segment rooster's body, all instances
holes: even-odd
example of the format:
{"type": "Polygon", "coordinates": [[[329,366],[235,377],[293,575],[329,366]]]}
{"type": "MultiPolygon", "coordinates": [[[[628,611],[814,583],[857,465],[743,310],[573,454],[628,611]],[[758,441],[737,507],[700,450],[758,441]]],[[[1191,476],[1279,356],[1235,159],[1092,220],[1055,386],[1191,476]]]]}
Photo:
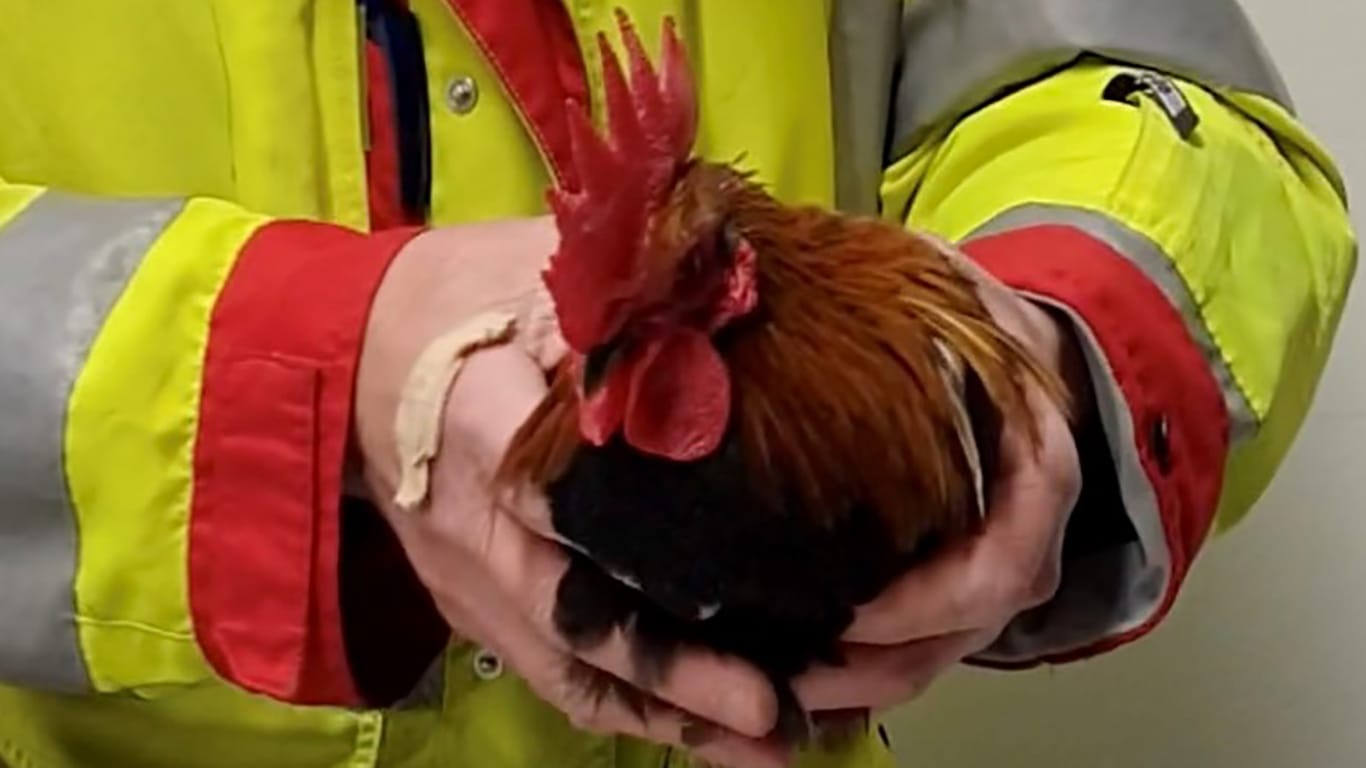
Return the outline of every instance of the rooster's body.
{"type": "Polygon", "coordinates": [[[665,672],[670,655],[682,644],[697,644],[747,659],[769,675],[779,693],[781,737],[804,739],[808,720],[791,693],[790,680],[816,662],[839,663],[839,641],[856,609],[941,543],[972,531],[984,511],[982,478],[990,475],[1001,423],[1026,412],[1026,386],[1044,376],[984,309],[971,279],[934,244],[891,223],[783,205],[738,170],[689,156],[694,128],[691,85],[677,40],[666,27],[662,75],[654,74],[626,22],[622,23],[633,66],[629,88],[605,42],[611,142],[600,140],[579,114],[574,127],[581,188],[552,196],[563,239],[546,277],[572,356],[554,375],[551,391],[514,440],[502,468],[504,481],[547,489],[555,528],[570,547],[573,565],[560,585],[555,621],[572,643],[591,646],[619,627],[633,629],[638,673],[646,681],[665,672]]]}

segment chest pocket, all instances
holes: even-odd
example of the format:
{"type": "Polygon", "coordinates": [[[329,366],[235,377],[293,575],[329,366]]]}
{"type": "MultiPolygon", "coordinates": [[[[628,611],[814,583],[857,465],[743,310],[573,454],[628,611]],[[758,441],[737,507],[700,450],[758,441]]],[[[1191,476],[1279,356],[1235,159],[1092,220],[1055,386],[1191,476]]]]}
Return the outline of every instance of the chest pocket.
{"type": "Polygon", "coordinates": [[[361,151],[354,7],[349,3],[320,3],[309,0],[69,0],[56,3],[28,3],[0,0],[0,70],[5,73],[0,89],[0,177],[104,196],[206,195],[230,200],[265,214],[357,221],[364,194],[361,151]]]}
{"type": "Polygon", "coordinates": [[[71,0],[55,3],[24,3],[4,0],[0,36],[0,109],[0,172],[7,180],[43,184],[79,192],[118,195],[158,195],[193,190],[223,195],[231,192],[230,133],[225,74],[210,3],[138,0],[117,3],[71,0]]]}

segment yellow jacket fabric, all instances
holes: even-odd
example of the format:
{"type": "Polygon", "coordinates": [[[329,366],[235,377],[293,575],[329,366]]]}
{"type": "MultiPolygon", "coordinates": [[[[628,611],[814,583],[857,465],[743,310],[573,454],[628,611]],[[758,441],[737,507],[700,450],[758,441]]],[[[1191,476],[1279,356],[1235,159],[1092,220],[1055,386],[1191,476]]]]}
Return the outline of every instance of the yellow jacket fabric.
{"type": "MultiPolygon", "coordinates": [[[[567,180],[563,97],[580,98],[602,113],[595,33],[613,30],[613,6],[625,8],[654,52],[662,15],[676,17],[700,82],[700,155],[744,163],[781,198],[882,216],[948,237],[1008,284],[1069,316],[1085,345],[1100,418],[1085,452],[1086,491],[1071,524],[1058,597],[1018,619],[975,663],[1012,668],[1084,658],[1142,637],[1164,618],[1210,532],[1235,523],[1255,504],[1299,430],[1331,347],[1357,258],[1342,183],[1330,158],[1304,125],[1234,0],[967,0],[694,3],[681,0],[124,0],[0,1],[0,462],[0,762],[20,768],[179,766],[580,768],[689,766],[687,757],[637,742],[578,733],[483,649],[446,640],[419,588],[393,569],[384,534],[344,502],[342,474],[355,366],[370,299],[392,256],[421,228],[544,213],[544,188],[567,180]],[[385,646],[362,630],[377,623],[400,628],[385,646]]],[[[840,754],[806,754],[802,766],[891,766],[893,755],[877,731],[840,754]]]]}

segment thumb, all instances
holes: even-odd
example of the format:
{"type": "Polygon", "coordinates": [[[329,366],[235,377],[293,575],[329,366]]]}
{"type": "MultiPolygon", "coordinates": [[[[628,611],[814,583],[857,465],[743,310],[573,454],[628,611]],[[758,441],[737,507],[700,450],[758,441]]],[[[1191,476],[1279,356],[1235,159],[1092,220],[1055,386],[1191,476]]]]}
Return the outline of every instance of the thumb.
{"type": "Polygon", "coordinates": [[[545,383],[539,368],[517,346],[508,344],[516,328],[516,318],[509,312],[487,312],[433,339],[415,359],[401,391],[392,427],[401,475],[393,503],[408,511],[425,504],[430,490],[430,466],[451,437],[466,459],[475,461],[474,470],[489,472],[521,423],[544,395],[545,383]]]}
{"type": "Polygon", "coordinates": [[[445,429],[453,443],[451,453],[438,463],[442,471],[472,473],[490,490],[499,506],[525,527],[546,538],[560,538],[554,533],[549,505],[539,488],[494,488],[497,472],[515,436],[545,398],[549,390],[543,370],[518,343],[481,350],[473,354],[452,388],[445,414],[445,429]],[[460,462],[465,465],[457,470],[447,462],[460,462]]]}

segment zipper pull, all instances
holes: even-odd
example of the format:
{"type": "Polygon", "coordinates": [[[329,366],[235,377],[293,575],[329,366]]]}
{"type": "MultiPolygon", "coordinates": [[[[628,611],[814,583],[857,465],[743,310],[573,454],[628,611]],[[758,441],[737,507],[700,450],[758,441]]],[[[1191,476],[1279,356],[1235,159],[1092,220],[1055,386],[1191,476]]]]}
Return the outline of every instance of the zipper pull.
{"type": "Polygon", "coordinates": [[[1145,95],[1155,102],[1167,117],[1177,132],[1183,140],[1190,140],[1199,124],[1199,117],[1187,98],[1169,78],[1158,73],[1146,70],[1138,70],[1117,75],[1106,86],[1102,95],[1106,100],[1129,103],[1135,94],[1145,95]]]}

